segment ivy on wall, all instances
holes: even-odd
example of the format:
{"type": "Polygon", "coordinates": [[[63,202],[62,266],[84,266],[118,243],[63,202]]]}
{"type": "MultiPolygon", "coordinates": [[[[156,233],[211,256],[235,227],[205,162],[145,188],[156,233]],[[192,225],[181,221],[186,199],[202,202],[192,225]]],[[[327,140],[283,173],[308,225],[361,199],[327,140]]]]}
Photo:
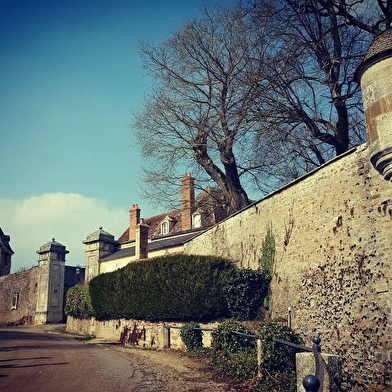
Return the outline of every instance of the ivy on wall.
{"type": "Polygon", "coordinates": [[[261,257],[259,261],[259,269],[266,273],[268,273],[272,276],[276,250],[275,237],[272,230],[272,225],[271,223],[266,226],[266,232],[265,237],[262,242],[261,257]]]}
{"type": "MultiPolygon", "coordinates": [[[[274,265],[275,257],[276,250],[275,237],[272,230],[272,225],[270,222],[266,227],[266,233],[264,238],[262,242],[261,253],[261,257],[259,261],[259,270],[263,271],[264,275],[269,278],[269,283],[272,277],[274,265]]],[[[264,299],[263,305],[265,309],[269,308],[270,287],[268,287],[267,294],[264,299]]]]}

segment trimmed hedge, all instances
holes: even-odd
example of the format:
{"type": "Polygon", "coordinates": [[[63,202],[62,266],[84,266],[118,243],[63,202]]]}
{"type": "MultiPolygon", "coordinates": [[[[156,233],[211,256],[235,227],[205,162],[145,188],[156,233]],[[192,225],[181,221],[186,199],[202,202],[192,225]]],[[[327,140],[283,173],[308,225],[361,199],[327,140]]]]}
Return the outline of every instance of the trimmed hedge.
{"type": "Polygon", "coordinates": [[[141,262],[132,263],[123,268],[113,272],[99,275],[90,281],[90,292],[97,319],[115,319],[119,317],[152,321],[165,321],[169,320],[190,321],[210,321],[226,317],[229,313],[224,289],[236,268],[230,260],[207,256],[177,255],[157,258],[141,262]]]}

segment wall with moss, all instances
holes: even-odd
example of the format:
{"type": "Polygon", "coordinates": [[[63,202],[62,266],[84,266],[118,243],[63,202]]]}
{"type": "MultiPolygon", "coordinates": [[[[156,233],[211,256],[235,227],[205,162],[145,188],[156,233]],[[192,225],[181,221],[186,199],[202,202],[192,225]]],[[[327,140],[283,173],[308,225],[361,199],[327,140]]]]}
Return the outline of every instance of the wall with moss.
{"type": "Polygon", "coordinates": [[[244,268],[259,268],[262,244],[269,225],[272,225],[276,249],[271,288],[270,311],[272,318],[286,317],[288,306],[292,309],[292,325],[309,343],[314,335],[321,336],[323,351],[342,355],[345,377],[351,377],[352,390],[362,392],[372,385],[385,385],[391,387],[392,349],[392,269],[392,184],[384,180],[371,166],[366,145],[362,145],[270,195],[210,229],[184,246],[186,253],[216,255],[231,258],[244,268]]]}

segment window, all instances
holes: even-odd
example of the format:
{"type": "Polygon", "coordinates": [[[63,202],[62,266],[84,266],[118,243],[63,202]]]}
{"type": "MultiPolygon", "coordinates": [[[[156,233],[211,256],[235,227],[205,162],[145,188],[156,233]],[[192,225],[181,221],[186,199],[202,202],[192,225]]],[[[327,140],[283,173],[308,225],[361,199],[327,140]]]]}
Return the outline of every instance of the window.
{"type": "Polygon", "coordinates": [[[201,214],[199,213],[195,213],[192,218],[193,222],[193,228],[200,228],[201,226],[201,214]]]}
{"type": "Polygon", "coordinates": [[[18,306],[19,293],[18,295],[18,293],[14,293],[12,297],[11,308],[11,310],[16,310],[18,306]]]}
{"type": "Polygon", "coordinates": [[[165,221],[163,223],[162,221],[161,228],[161,234],[164,235],[169,233],[169,222],[165,221]]]}

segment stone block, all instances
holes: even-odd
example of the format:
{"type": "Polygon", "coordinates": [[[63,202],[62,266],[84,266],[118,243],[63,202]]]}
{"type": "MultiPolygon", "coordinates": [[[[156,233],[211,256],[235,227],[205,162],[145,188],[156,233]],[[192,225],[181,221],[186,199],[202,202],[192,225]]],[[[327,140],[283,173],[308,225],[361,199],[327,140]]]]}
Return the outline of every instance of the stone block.
{"type": "MultiPolygon", "coordinates": [[[[341,380],[342,378],[341,373],[340,360],[337,355],[320,353],[319,368],[319,372],[318,376],[320,383],[320,387],[318,392],[337,392],[341,391],[341,380]]],[[[303,386],[303,380],[306,375],[315,375],[316,371],[315,358],[313,353],[309,352],[305,352],[303,353],[297,353],[296,356],[297,382],[297,392],[305,392],[305,388],[303,386]]]]}

